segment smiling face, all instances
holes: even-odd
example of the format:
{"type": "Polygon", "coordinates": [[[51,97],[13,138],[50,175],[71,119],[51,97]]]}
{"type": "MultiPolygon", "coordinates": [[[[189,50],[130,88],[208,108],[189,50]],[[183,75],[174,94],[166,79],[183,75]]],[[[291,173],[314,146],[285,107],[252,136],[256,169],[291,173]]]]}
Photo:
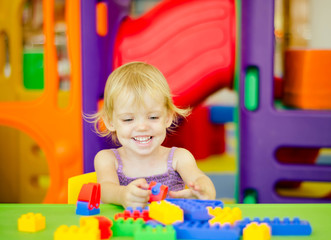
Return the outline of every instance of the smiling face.
{"type": "Polygon", "coordinates": [[[133,153],[143,155],[152,153],[162,144],[166,136],[166,129],[172,124],[172,116],[168,112],[163,101],[159,99],[156,99],[147,94],[143,97],[141,105],[132,94],[130,95],[121,93],[114,101],[114,108],[111,121],[109,127],[109,131],[115,131],[118,140],[127,151],[131,151],[133,153]]]}

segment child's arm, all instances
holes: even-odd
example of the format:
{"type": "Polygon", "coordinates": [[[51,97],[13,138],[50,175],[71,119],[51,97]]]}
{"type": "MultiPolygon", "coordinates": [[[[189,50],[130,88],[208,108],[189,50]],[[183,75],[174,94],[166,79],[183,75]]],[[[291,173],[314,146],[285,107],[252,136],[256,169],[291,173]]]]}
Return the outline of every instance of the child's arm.
{"type": "Polygon", "coordinates": [[[216,196],[216,193],[214,185],[208,176],[206,175],[199,169],[193,156],[188,150],[182,148],[178,148],[175,152],[174,159],[176,162],[176,171],[180,174],[182,178],[189,188],[190,189],[186,189],[176,192],[172,192],[174,191],[169,192],[170,197],[179,198],[196,198],[206,200],[214,200],[216,196]]]}
{"type": "Polygon", "coordinates": [[[149,186],[145,179],[138,179],[132,182],[126,186],[120,186],[116,170],[116,166],[115,164],[116,158],[111,150],[101,150],[95,157],[94,163],[98,181],[101,185],[101,201],[104,203],[109,203],[121,205],[126,208],[127,207],[145,207],[149,199],[150,190],[146,190],[149,186]]]}

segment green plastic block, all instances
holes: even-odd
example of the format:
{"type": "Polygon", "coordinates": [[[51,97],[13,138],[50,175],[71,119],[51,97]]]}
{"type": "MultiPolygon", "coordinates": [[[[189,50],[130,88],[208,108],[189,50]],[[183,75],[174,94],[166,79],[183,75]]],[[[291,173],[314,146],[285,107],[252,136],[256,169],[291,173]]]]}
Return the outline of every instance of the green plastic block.
{"type": "Polygon", "coordinates": [[[113,236],[130,236],[132,237],[136,228],[140,227],[145,224],[144,220],[143,219],[139,219],[133,220],[133,218],[129,218],[126,220],[125,220],[122,218],[118,218],[117,220],[113,220],[113,224],[112,228],[113,236]]]}
{"type": "Polygon", "coordinates": [[[176,233],[173,227],[174,226],[168,225],[164,227],[160,225],[154,227],[146,225],[145,226],[141,226],[141,227],[136,229],[134,235],[134,240],[156,240],[154,239],[161,240],[175,240],[176,238],[176,233]]]}

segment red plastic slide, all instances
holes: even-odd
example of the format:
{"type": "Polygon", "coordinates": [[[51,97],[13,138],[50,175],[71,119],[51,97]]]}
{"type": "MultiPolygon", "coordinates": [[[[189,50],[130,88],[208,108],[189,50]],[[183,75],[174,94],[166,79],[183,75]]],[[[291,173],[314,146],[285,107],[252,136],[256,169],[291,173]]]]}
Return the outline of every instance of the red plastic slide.
{"type": "Polygon", "coordinates": [[[115,68],[130,61],[143,61],[151,64],[160,69],[167,79],[173,94],[176,105],[181,106],[191,106],[196,105],[212,93],[225,86],[232,86],[234,72],[235,54],[235,5],[234,0],[166,0],[138,19],[126,18],[120,27],[115,44],[114,61],[115,68]]]}

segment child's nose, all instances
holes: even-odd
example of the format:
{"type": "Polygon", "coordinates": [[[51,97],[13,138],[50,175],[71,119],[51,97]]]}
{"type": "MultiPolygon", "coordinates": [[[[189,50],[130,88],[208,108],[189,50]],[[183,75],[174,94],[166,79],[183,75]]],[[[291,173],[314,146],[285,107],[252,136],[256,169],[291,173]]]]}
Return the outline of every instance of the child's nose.
{"type": "Polygon", "coordinates": [[[148,126],[147,120],[143,119],[142,119],[138,121],[138,126],[137,126],[139,130],[145,130],[149,127],[148,126]]]}

